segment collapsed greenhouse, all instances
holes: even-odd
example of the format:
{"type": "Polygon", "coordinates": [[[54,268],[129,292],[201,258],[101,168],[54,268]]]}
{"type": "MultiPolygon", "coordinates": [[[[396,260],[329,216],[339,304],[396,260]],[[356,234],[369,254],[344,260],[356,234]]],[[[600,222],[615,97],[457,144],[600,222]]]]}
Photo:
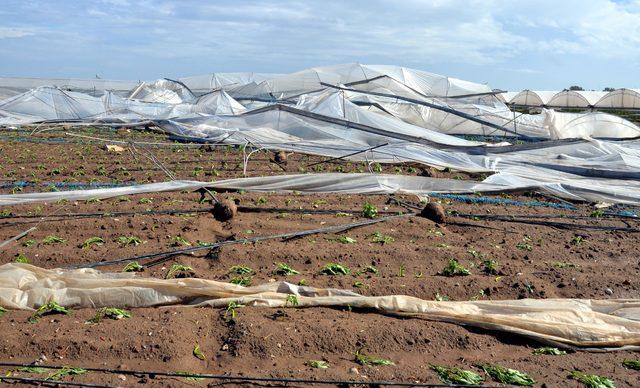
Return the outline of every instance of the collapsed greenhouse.
{"type": "MultiPolygon", "coordinates": [[[[348,290],[348,284],[329,283],[310,286],[251,275],[264,282],[256,286],[190,277],[158,279],[137,274],[113,272],[115,266],[141,261],[147,269],[182,255],[208,252],[204,262],[224,250],[274,239],[284,245],[301,236],[334,233],[390,222],[399,230],[425,215],[424,203],[461,200],[467,206],[447,216],[487,222],[486,241],[499,222],[515,222],[572,233],[576,227],[621,238],[637,232],[635,206],[640,205],[640,126],[617,115],[595,111],[567,112],[551,109],[601,106],[638,108],[625,89],[612,92],[553,92],[525,91],[506,97],[486,85],[396,66],[348,64],[313,68],[290,74],[225,73],[152,81],[0,79],[0,130],[5,142],[48,142],[51,151],[73,139],[109,146],[104,162],[96,167],[95,181],[88,181],[86,162],[72,180],[44,182],[14,169],[7,173],[0,199],[0,209],[19,209],[24,215],[7,210],[1,219],[13,228],[0,249],[17,245],[33,230],[18,233],[30,219],[39,220],[34,229],[47,220],[68,217],[56,211],[45,217],[41,207],[88,206],[111,198],[125,207],[129,196],[151,204],[148,196],[169,193],[176,202],[182,193],[198,193],[215,207],[225,202],[220,193],[251,193],[257,206],[270,200],[262,195],[306,195],[318,199],[301,202],[300,214],[353,216],[353,211],[317,210],[330,197],[346,207],[352,197],[389,198],[384,208],[392,215],[364,217],[372,220],[305,230],[256,236],[250,223],[243,232],[228,219],[217,219],[214,234],[225,236],[224,228],[235,229],[234,235],[209,244],[183,243],[171,234],[172,242],[183,248],[115,260],[104,252],[90,260],[10,263],[8,253],[0,268],[0,308],[32,313],[53,300],[66,308],[145,308],[171,305],[224,308],[234,305],[276,308],[303,307],[357,309],[505,332],[574,351],[634,351],[640,348],[640,301],[634,294],[637,280],[626,280],[620,297],[603,299],[586,291],[537,297],[529,283],[523,298],[482,299],[494,288],[490,283],[475,300],[433,301],[393,287],[368,295],[348,290]],[[228,167],[226,149],[238,152],[234,175],[195,166],[189,177],[173,171],[151,151],[160,146],[175,150],[209,150],[228,167]],[[100,182],[110,158],[129,153],[136,163],[146,162],[161,175],[117,182],[100,182]],[[589,222],[573,226],[559,214],[499,215],[501,207],[510,205],[542,208],[552,212],[597,207],[589,222]],[[543,107],[533,115],[513,109],[511,104],[543,107]],[[478,214],[477,203],[491,204],[493,214],[478,214]],[[153,140],[132,138],[104,137],[124,133],[128,136],[153,136],[153,140]],[[333,172],[314,168],[339,163],[333,172]],[[527,200],[523,193],[534,193],[535,201],[527,200]],[[406,204],[413,197],[418,204],[406,204]]],[[[109,242],[93,236],[78,244],[81,253],[109,242]]],[[[107,210],[98,217],[129,217],[125,208],[107,210]]],[[[515,250],[532,251],[533,240],[525,234],[515,250]]],[[[269,211],[240,205],[237,213],[256,214],[269,211]]],[[[292,200],[283,198],[277,214],[295,214],[295,209],[283,209],[292,200]]],[[[499,282],[502,276],[521,276],[484,269],[499,282]]],[[[190,159],[172,154],[175,169],[190,159]]],[[[96,217],[90,213],[71,213],[72,220],[96,217]]],[[[200,210],[180,211],[163,209],[169,214],[199,214],[200,210]]],[[[476,259],[485,257],[466,245],[464,251],[476,259]]],[[[573,249],[592,236],[577,234],[573,249]]],[[[46,179],[54,179],[64,168],[51,169],[46,179]]],[[[115,171],[130,174],[136,170],[120,166],[115,171]]],[[[19,154],[12,156],[12,162],[28,158],[19,154]]],[[[423,276],[416,268],[415,283],[423,276]]],[[[451,227],[463,233],[463,224],[451,227]]],[[[451,232],[437,229],[434,236],[451,232]]],[[[186,220],[182,231],[191,230],[186,220]]]]}

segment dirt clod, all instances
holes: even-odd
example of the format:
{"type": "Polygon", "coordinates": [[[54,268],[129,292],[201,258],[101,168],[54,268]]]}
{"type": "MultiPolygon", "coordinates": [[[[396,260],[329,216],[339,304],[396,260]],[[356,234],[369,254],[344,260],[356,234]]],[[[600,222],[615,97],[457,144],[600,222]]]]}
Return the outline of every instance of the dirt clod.
{"type": "Polygon", "coordinates": [[[279,164],[283,164],[286,165],[287,163],[287,155],[284,151],[280,151],[274,154],[274,161],[279,164]]]}
{"type": "Polygon", "coordinates": [[[446,214],[441,204],[433,202],[429,202],[423,209],[420,214],[421,216],[431,220],[437,223],[442,224],[446,222],[446,214]]]}
{"type": "Polygon", "coordinates": [[[223,200],[216,203],[213,210],[214,218],[219,221],[224,222],[229,220],[236,216],[237,212],[237,208],[236,204],[232,201],[228,200],[223,200]]]}

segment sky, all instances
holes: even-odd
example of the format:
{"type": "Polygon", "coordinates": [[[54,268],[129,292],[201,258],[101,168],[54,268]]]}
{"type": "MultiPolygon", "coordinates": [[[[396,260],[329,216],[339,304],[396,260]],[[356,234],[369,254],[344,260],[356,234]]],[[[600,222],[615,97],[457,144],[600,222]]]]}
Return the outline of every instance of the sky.
{"type": "Polygon", "coordinates": [[[400,65],[481,83],[506,90],[558,90],[574,85],[596,90],[606,87],[640,87],[640,0],[615,1],[611,0],[477,0],[407,0],[227,1],[107,0],[75,1],[3,0],[0,9],[0,77],[94,78],[136,80],[151,80],[164,77],[171,78],[215,72],[267,72],[288,73],[311,67],[341,63],[386,64],[400,65]]]}

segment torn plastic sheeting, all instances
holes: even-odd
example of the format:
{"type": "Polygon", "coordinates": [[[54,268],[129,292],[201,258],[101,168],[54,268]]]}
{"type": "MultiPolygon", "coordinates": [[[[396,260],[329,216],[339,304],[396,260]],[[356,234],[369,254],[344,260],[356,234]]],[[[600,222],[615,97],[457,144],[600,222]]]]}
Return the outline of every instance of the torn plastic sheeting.
{"type": "Polygon", "coordinates": [[[377,296],[363,296],[347,290],[317,288],[298,286],[284,282],[269,283],[252,287],[244,287],[228,283],[196,278],[180,279],[163,279],[141,278],[131,273],[105,273],[89,269],[64,270],[60,269],[44,269],[27,264],[11,263],[0,266],[0,305],[9,309],[34,309],[52,300],[68,308],[133,307],[145,307],[167,305],[180,305],[225,307],[231,300],[246,305],[276,307],[286,306],[288,295],[298,295],[299,307],[352,307],[378,310],[383,313],[407,314],[428,319],[516,333],[542,341],[578,347],[603,348],[640,347],[640,300],[579,300],[565,299],[486,301],[436,302],[403,295],[377,296]]]}

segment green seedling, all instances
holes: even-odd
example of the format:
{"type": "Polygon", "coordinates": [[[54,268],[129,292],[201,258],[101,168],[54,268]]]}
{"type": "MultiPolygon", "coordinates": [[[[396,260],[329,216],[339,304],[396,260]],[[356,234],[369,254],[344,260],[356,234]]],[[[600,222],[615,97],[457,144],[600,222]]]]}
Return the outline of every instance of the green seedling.
{"type": "Polygon", "coordinates": [[[367,202],[363,205],[362,215],[366,218],[372,219],[376,217],[378,213],[378,209],[372,204],[367,202]]]}
{"type": "Polygon", "coordinates": [[[74,375],[79,375],[87,373],[87,370],[82,368],[68,367],[64,367],[60,369],[59,369],[53,373],[52,373],[45,378],[45,380],[59,380],[67,376],[74,375]]]}
{"type": "Polygon", "coordinates": [[[436,372],[443,383],[448,384],[480,385],[484,380],[484,378],[478,374],[472,371],[468,370],[464,370],[460,368],[454,367],[450,367],[434,365],[430,365],[430,368],[436,372]]]}
{"type": "Polygon", "coordinates": [[[194,346],[193,352],[192,352],[195,357],[201,360],[206,360],[206,358],[199,345],[199,344],[195,343],[197,344],[194,346]]]}
{"type": "Polygon", "coordinates": [[[600,209],[599,209],[590,213],[589,217],[596,218],[600,218],[604,216],[604,211],[600,209]]]}
{"type": "Polygon", "coordinates": [[[26,247],[30,247],[36,245],[37,243],[37,241],[33,239],[28,239],[22,243],[22,246],[26,247]]]}
{"type": "Polygon", "coordinates": [[[403,264],[401,264],[399,268],[399,272],[398,276],[401,277],[405,277],[406,271],[406,266],[403,264]]]}
{"type": "Polygon", "coordinates": [[[357,242],[356,240],[350,237],[346,236],[341,236],[336,239],[335,240],[341,243],[346,244],[352,244],[357,242]]]}
{"type": "Polygon", "coordinates": [[[288,295],[285,302],[285,307],[289,306],[294,307],[299,305],[299,301],[297,296],[292,294],[290,295],[288,295]]]}
{"type": "Polygon", "coordinates": [[[136,261],[134,261],[129,263],[123,268],[123,272],[142,272],[144,269],[145,268],[136,261]]]}
{"type": "Polygon", "coordinates": [[[230,283],[243,286],[246,287],[251,285],[252,279],[251,277],[247,276],[235,276],[237,277],[233,277],[230,281],[230,283]]]}
{"type": "Polygon", "coordinates": [[[328,369],[329,367],[329,363],[325,361],[321,360],[310,360],[305,363],[305,364],[310,367],[320,369],[328,369]]]}
{"type": "Polygon", "coordinates": [[[153,200],[150,198],[143,197],[145,198],[141,198],[138,202],[140,204],[149,204],[153,203],[153,200]]]}
{"type": "Polygon", "coordinates": [[[380,358],[376,358],[362,353],[362,349],[360,349],[355,352],[355,361],[359,364],[365,366],[378,366],[395,365],[391,360],[380,358]]]}
{"type": "Polygon", "coordinates": [[[235,319],[237,316],[237,309],[244,307],[245,306],[234,301],[232,301],[228,303],[228,304],[225,311],[225,317],[231,316],[230,317],[230,319],[235,319]]]}
{"type": "Polygon", "coordinates": [[[576,236],[572,238],[571,243],[573,245],[580,245],[583,241],[584,243],[584,238],[581,236],[576,236]]]}
{"type": "Polygon", "coordinates": [[[329,263],[327,264],[321,268],[320,273],[322,274],[335,276],[336,275],[347,275],[351,272],[350,268],[336,263],[329,263]]]}
{"type": "Polygon", "coordinates": [[[533,354],[538,355],[564,355],[568,353],[555,347],[541,347],[539,348],[534,349],[533,354]]]}
{"type": "Polygon", "coordinates": [[[483,269],[485,273],[493,275],[497,275],[498,273],[497,265],[497,261],[488,259],[482,261],[483,269]]]}
{"type": "Polygon", "coordinates": [[[195,275],[194,271],[192,267],[176,263],[174,263],[170,268],[165,277],[165,279],[180,278],[185,278],[192,277],[195,275]]]}
{"type": "Polygon", "coordinates": [[[104,239],[103,239],[99,237],[93,237],[86,239],[81,245],[81,249],[86,249],[94,245],[102,245],[105,243],[104,239]]]}
{"type": "Polygon", "coordinates": [[[448,265],[442,270],[441,274],[445,276],[451,277],[456,276],[465,276],[470,275],[470,271],[460,264],[457,260],[453,259],[449,259],[448,265]]]}
{"type": "Polygon", "coordinates": [[[33,315],[29,319],[30,322],[35,323],[40,318],[47,315],[58,314],[62,314],[67,315],[69,312],[69,310],[55,302],[56,301],[51,301],[39,307],[33,315]]]}
{"type": "Polygon", "coordinates": [[[137,246],[141,244],[142,244],[142,240],[138,237],[134,236],[121,236],[117,238],[117,242],[126,246],[130,245],[137,246]]]}
{"type": "Polygon", "coordinates": [[[7,311],[6,309],[0,306],[0,317],[2,317],[7,311]]]}
{"type": "Polygon", "coordinates": [[[257,201],[256,200],[256,204],[260,205],[265,204],[267,203],[267,199],[264,197],[259,197],[257,201]]]}
{"type": "Polygon", "coordinates": [[[353,283],[353,287],[358,288],[363,288],[365,286],[363,282],[361,281],[356,281],[353,283]]]}
{"type": "Polygon", "coordinates": [[[116,198],[116,202],[120,203],[121,202],[129,202],[131,201],[129,197],[125,196],[120,196],[116,198]]]}
{"type": "Polygon", "coordinates": [[[531,386],[536,382],[529,375],[523,372],[517,370],[504,367],[497,365],[484,364],[480,366],[485,372],[495,380],[501,383],[506,384],[510,384],[524,386],[531,386]]]}
{"type": "Polygon", "coordinates": [[[573,371],[570,376],[573,379],[581,383],[587,388],[615,388],[614,382],[610,379],[606,377],[596,375],[586,374],[582,372],[578,371],[573,371]]]}
{"type": "Polygon", "coordinates": [[[0,212],[0,218],[5,218],[10,217],[12,216],[12,212],[10,210],[6,209],[1,211],[0,212]]]}
{"type": "Polygon", "coordinates": [[[371,273],[375,275],[377,275],[379,274],[379,270],[373,265],[368,265],[361,271],[359,272],[364,273],[371,273]]]}
{"type": "Polygon", "coordinates": [[[298,285],[303,286],[307,286],[308,284],[307,280],[305,279],[301,279],[298,283],[298,285]]]}
{"type": "Polygon", "coordinates": [[[106,307],[104,308],[98,309],[94,317],[88,320],[87,323],[91,323],[95,324],[100,322],[102,319],[106,318],[116,320],[118,320],[127,318],[131,318],[131,313],[126,310],[113,307],[106,307]]]}
{"type": "Polygon", "coordinates": [[[290,267],[288,264],[280,262],[281,263],[277,263],[276,268],[274,271],[274,274],[282,276],[286,276],[299,274],[300,273],[296,270],[290,267]]]}
{"type": "Polygon", "coordinates": [[[26,373],[43,374],[47,373],[52,369],[48,368],[38,367],[33,366],[29,366],[27,367],[21,367],[17,369],[17,371],[26,373]]]}
{"type": "Polygon", "coordinates": [[[245,275],[254,273],[254,270],[249,267],[245,266],[235,265],[231,267],[230,266],[229,273],[234,273],[238,275],[245,275]]]}
{"type": "Polygon", "coordinates": [[[174,238],[174,241],[173,245],[176,246],[181,246],[179,245],[186,246],[191,246],[192,244],[187,240],[181,236],[180,237],[179,235],[174,238]]]}
{"type": "Polygon", "coordinates": [[[66,240],[58,236],[52,235],[48,235],[50,236],[45,237],[42,241],[43,244],[47,245],[60,243],[64,243],[67,241],[66,240]]]}
{"type": "Polygon", "coordinates": [[[392,237],[387,235],[385,235],[379,232],[375,232],[370,236],[373,243],[380,243],[384,245],[390,243],[394,242],[396,240],[392,237]]]}
{"type": "Polygon", "coordinates": [[[381,164],[380,163],[377,163],[373,164],[372,170],[377,173],[381,173],[383,169],[381,164]]]}
{"type": "Polygon", "coordinates": [[[521,242],[516,245],[516,248],[523,250],[530,251],[532,251],[533,248],[532,247],[530,244],[523,242],[521,242]]]}
{"type": "Polygon", "coordinates": [[[15,262],[18,263],[23,263],[28,264],[29,262],[29,260],[24,254],[20,253],[16,255],[15,262]]]}
{"type": "Polygon", "coordinates": [[[636,370],[640,370],[640,359],[635,359],[637,360],[624,360],[622,364],[625,368],[630,369],[636,370]]]}

